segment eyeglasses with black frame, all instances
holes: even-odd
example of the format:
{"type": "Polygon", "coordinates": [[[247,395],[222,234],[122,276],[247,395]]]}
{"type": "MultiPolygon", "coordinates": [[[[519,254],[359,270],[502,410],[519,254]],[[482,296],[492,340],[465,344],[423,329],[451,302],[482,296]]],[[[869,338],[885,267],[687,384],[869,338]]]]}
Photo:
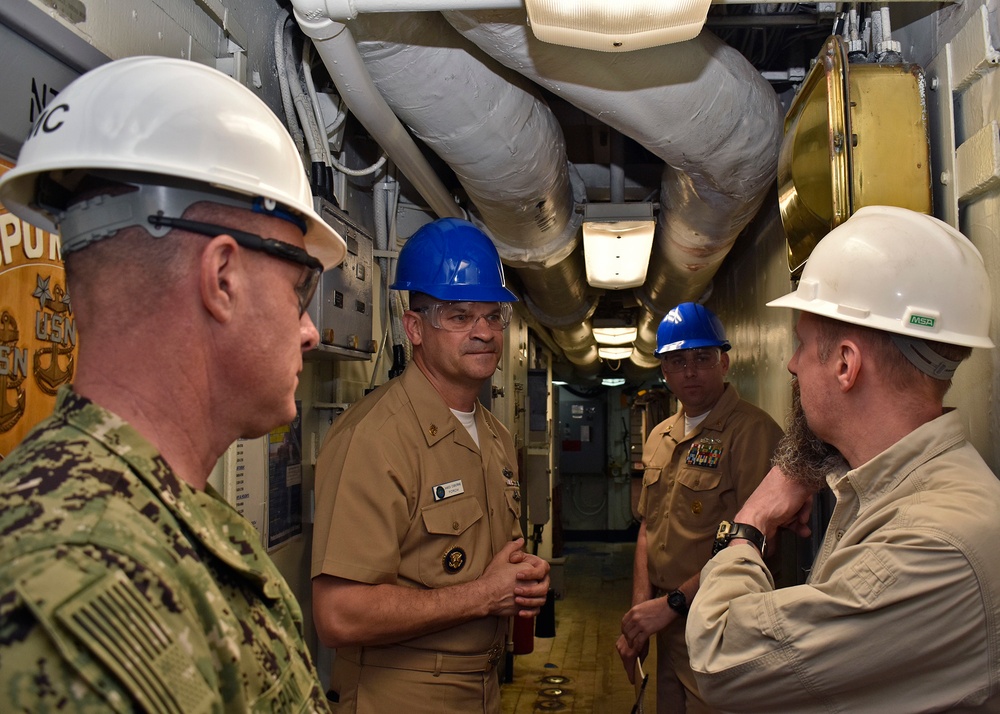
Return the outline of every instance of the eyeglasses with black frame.
{"type": "Polygon", "coordinates": [[[661,356],[661,360],[664,370],[668,373],[679,373],[685,371],[690,365],[699,371],[703,371],[714,368],[720,363],[721,355],[719,348],[698,348],[700,349],[681,350],[661,356]]]}
{"type": "Polygon", "coordinates": [[[305,267],[303,275],[294,288],[300,308],[299,317],[304,314],[318,286],[323,269],[322,263],[303,249],[282,241],[219,225],[151,214],[148,218],[149,223],[156,227],[173,228],[213,238],[220,235],[229,235],[242,247],[255,251],[262,252],[272,257],[305,267]]]}
{"type": "Polygon", "coordinates": [[[467,302],[436,302],[428,306],[411,308],[412,311],[425,314],[434,328],[450,332],[467,332],[472,330],[479,320],[483,319],[491,330],[500,332],[509,326],[512,316],[513,309],[510,303],[491,303],[495,306],[487,313],[478,312],[473,306],[483,303],[467,302]]]}

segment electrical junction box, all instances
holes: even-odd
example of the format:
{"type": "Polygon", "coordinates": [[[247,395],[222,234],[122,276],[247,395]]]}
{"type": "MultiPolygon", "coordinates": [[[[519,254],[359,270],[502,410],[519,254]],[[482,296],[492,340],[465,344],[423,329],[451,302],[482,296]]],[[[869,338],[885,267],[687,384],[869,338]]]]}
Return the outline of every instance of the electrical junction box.
{"type": "Polygon", "coordinates": [[[373,339],[373,239],[365,230],[355,223],[341,210],[326,200],[317,199],[316,211],[346,240],[347,251],[344,261],[338,266],[323,272],[317,292],[307,310],[319,332],[321,344],[309,355],[317,358],[370,360],[378,345],[373,339]]]}

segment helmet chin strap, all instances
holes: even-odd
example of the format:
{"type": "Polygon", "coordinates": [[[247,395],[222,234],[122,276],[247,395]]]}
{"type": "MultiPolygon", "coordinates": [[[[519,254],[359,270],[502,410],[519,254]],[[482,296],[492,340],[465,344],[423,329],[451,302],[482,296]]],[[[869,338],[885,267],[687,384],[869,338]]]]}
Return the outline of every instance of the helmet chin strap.
{"type": "Polygon", "coordinates": [[[943,380],[951,379],[961,362],[948,359],[935,352],[924,340],[906,337],[895,333],[889,333],[890,338],[897,347],[907,359],[922,372],[936,379],[943,380]]]}

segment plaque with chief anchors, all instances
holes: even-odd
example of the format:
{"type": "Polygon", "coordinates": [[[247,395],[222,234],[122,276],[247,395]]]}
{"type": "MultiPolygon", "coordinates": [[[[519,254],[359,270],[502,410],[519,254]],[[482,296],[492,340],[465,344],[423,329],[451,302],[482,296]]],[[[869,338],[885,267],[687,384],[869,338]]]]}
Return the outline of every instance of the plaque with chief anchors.
{"type": "MultiPolygon", "coordinates": [[[[0,204],[0,459],[10,453],[32,427],[52,412],[58,388],[73,381],[77,336],[71,300],[67,289],[58,236],[38,228],[12,215],[0,204]]],[[[0,176],[13,166],[0,159],[0,176]]]]}

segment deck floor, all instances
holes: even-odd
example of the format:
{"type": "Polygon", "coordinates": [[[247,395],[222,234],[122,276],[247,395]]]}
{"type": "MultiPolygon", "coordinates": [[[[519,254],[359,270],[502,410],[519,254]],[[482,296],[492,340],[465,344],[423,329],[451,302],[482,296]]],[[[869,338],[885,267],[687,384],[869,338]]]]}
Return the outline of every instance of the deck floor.
{"type": "MultiPolygon", "coordinates": [[[[514,656],[513,681],[501,686],[502,708],[503,714],[526,714],[545,711],[592,713],[630,714],[635,698],[634,691],[626,676],[615,646],[620,630],[620,621],[630,604],[632,567],[635,543],[567,542],[565,546],[564,584],[562,598],[555,601],[555,637],[534,637],[532,653],[514,656]]],[[[655,711],[654,675],[650,680],[644,699],[646,712],[655,711]]],[[[655,646],[644,666],[647,673],[655,672],[655,646]]]]}

